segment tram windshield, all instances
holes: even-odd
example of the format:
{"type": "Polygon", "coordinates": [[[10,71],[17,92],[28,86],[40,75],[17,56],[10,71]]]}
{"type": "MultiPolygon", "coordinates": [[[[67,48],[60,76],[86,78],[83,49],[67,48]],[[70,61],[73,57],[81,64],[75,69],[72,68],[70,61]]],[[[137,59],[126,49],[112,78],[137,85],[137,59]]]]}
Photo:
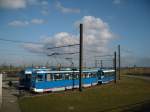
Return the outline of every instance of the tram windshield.
{"type": "Polygon", "coordinates": [[[36,77],[36,82],[41,81],[43,81],[43,75],[38,74],[36,77]]]}

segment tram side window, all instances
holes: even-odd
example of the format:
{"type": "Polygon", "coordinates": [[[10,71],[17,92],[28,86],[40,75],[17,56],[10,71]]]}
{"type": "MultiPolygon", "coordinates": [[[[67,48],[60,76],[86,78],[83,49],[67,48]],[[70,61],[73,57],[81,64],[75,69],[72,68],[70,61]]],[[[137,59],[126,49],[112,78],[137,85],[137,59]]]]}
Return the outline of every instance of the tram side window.
{"type": "Polygon", "coordinates": [[[86,78],[90,78],[90,73],[87,73],[86,76],[86,78]]]}
{"type": "Polygon", "coordinates": [[[70,79],[69,76],[70,78],[69,74],[65,74],[65,79],[68,80],[70,79]]]}
{"type": "Polygon", "coordinates": [[[43,76],[41,75],[37,75],[36,80],[39,81],[43,81],[43,76]]]}
{"type": "Polygon", "coordinates": [[[72,80],[73,78],[73,73],[69,74],[69,79],[72,80]]]}
{"type": "Polygon", "coordinates": [[[92,77],[96,77],[96,73],[92,73],[91,72],[90,77],[94,78],[92,77]]]}
{"type": "Polygon", "coordinates": [[[74,79],[78,79],[79,78],[78,74],[74,74],[73,78],[74,76],[74,79]]]}
{"type": "Polygon", "coordinates": [[[51,81],[53,79],[51,75],[52,74],[47,74],[47,81],[51,81]]]}
{"type": "Polygon", "coordinates": [[[45,81],[47,81],[47,75],[45,73],[45,81]]]}
{"type": "Polygon", "coordinates": [[[88,77],[91,78],[91,73],[88,73],[88,77]]]}
{"type": "Polygon", "coordinates": [[[86,74],[82,74],[82,78],[86,78],[86,74]]]}
{"type": "Polygon", "coordinates": [[[72,80],[74,76],[74,80],[75,78],[75,74],[73,77],[73,74],[66,73],[68,74],[64,74],[65,81],[66,80],[72,80]]]}
{"type": "Polygon", "coordinates": [[[58,74],[55,74],[54,77],[55,80],[62,80],[62,75],[58,74]]]}
{"type": "Polygon", "coordinates": [[[85,75],[84,73],[84,78],[86,78],[95,77],[95,73],[94,75],[91,73],[86,73],[85,75]]]}
{"type": "Polygon", "coordinates": [[[106,75],[104,76],[113,76],[114,74],[114,72],[109,72],[104,74],[106,75]]]}

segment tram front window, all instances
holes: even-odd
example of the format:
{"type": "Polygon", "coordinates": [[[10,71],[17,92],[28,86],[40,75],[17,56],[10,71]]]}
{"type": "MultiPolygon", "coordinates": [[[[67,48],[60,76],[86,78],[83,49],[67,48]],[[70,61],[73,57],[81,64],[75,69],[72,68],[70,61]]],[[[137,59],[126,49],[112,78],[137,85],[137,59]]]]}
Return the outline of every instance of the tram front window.
{"type": "Polygon", "coordinates": [[[36,80],[37,81],[43,81],[43,76],[41,75],[37,75],[36,80]]]}

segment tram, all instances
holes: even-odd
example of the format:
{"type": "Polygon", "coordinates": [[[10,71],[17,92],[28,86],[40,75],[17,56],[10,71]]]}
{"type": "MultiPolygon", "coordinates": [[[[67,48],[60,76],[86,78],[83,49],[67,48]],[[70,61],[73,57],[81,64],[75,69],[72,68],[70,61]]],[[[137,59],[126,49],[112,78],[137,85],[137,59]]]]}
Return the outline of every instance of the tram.
{"type": "MultiPolygon", "coordinates": [[[[20,77],[20,85],[27,89],[31,90],[31,91],[39,93],[40,92],[47,92],[62,91],[70,89],[79,88],[79,70],[72,69],[68,68],[66,69],[54,70],[46,68],[35,68],[29,67],[31,68],[27,68],[21,72],[20,77]]],[[[115,78],[115,70],[111,69],[106,69],[108,70],[102,69],[86,69],[82,71],[82,87],[90,87],[99,84],[108,83],[114,80],[115,78]]]]}

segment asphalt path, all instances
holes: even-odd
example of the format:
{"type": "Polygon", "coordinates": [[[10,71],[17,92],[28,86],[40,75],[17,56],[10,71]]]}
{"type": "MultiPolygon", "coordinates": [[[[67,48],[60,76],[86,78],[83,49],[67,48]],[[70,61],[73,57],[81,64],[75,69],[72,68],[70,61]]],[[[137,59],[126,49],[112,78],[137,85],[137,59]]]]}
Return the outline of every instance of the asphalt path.
{"type": "Polygon", "coordinates": [[[11,87],[11,88],[7,86],[7,82],[5,82],[3,83],[2,96],[2,106],[0,111],[3,112],[20,112],[20,109],[18,103],[18,97],[17,99],[18,92],[15,88],[11,87]]]}

